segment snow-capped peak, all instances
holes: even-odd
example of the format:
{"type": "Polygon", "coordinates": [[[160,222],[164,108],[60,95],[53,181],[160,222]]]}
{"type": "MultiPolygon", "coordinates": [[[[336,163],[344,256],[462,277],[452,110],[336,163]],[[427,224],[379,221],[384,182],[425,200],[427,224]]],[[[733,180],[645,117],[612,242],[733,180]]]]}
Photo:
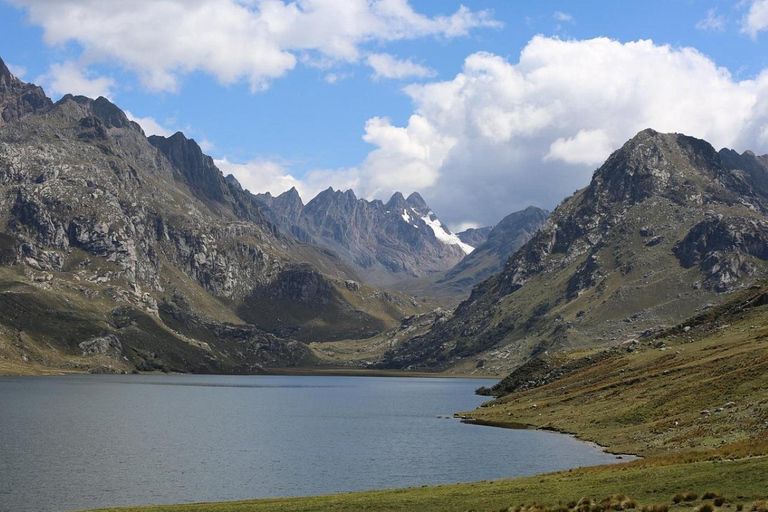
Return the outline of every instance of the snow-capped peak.
{"type": "Polygon", "coordinates": [[[434,233],[436,238],[441,242],[448,245],[458,245],[465,254],[470,254],[475,248],[461,241],[457,235],[452,233],[446,228],[442,224],[431,210],[428,215],[420,217],[431,228],[434,233]]]}

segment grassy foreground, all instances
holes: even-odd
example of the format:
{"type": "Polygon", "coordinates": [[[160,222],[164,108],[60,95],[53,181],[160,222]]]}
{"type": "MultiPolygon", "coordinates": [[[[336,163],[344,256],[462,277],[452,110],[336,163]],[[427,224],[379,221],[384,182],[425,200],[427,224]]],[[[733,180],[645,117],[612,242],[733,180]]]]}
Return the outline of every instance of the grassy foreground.
{"type": "Polygon", "coordinates": [[[518,512],[598,512],[633,509],[658,512],[768,511],[768,377],[768,285],[745,291],[721,307],[715,308],[658,338],[619,349],[545,385],[515,392],[464,415],[501,426],[521,423],[575,433],[585,439],[594,440],[616,452],[643,454],[646,458],[618,465],[603,466],[508,480],[299,498],[273,499],[224,503],[145,507],[103,510],[155,512],[348,511],[474,511],[510,510],[518,512]],[[612,504],[599,505],[601,500],[619,494],[627,495],[612,504]],[[578,504],[585,496],[597,501],[578,504]],[[722,498],[702,501],[705,496],[722,498]]]}
{"type": "Polygon", "coordinates": [[[522,504],[538,503],[553,506],[579,500],[586,496],[599,500],[616,493],[623,493],[635,499],[641,504],[654,505],[667,504],[671,510],[693,510],[700,500],[673,506],[673,496],[680,492],[691,492],[702,496],[708,492],[721,493],[727,500],[723,507],[736,511],[736,505],[745,504],[749,511],[753,502],[766,497],[768,486],[768,456],[736,460],[719,460],[684,463],[671,460],[637,461],[617,466],[604,466],[509,480],[367,492],[302,498],[270,499],[212,504],[204,504],[108,509],[124,512],[201,512],[319,511],[323,510],[346,511],[372,510],[381,511],[431,511],[504,510],[522,504]]]}

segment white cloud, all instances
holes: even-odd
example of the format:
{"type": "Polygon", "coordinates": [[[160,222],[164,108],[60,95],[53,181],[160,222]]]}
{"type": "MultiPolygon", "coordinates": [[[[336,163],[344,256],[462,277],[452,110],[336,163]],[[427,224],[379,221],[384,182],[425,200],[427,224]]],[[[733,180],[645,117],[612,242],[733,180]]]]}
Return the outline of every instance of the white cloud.
{"type": "Polygon", "coordinates": [[[162,125],[152,117],[138,117],[134,115],[126,109],[124,112],[129,119],[139,124],[142,128],[147,136],[154,135],[158,135],[166,137],[169,137],[177,131],[162,125]]]}
{"type": "Polygon", "coordinates": [[[569,164],[594,165],[602,163],[613,150],[610,137],[603,130],[597,129],[595,130],[581,130],[573,137],[556,139],[550,146],[550,150],[544,158],[544,162],[559,160],[569,164]]]}
{"type": "Polygon", "coordinates": [[[216,148],[216,147],[215,143],[205,138],[200,141],[199,140],[199,145],[202,151],[206,153],[208,153],[216,148]]]}
{"type": "Polygon", "coordinates": [[[373,79],[387,78],[391,79],[420,78],[431,77],[436,74],[434,70],[415,63],[410,60],[401,60],[385,53],[379,54],[372,54],[367,57],[366,62],[374,71],[373,79]]]}
{"type": "Polygon", "coordinates": [[[43,85],[48,93],[55,96],[62,96],[66,94],[82,95],[92,98],[96,98],[100,96],[111,99],[115,85],[114,79],[107,77],[97,76],[79,64],[71,61],[67,61],[63,63],[55,63],[51,65],[47,73],[36,78],[35,82],[43,85]]]}
{"type": "Polygon", "coordinates": [[[271,80],[282,76],[296,66],[298,54],[322,62],[358,62],[363,45],[426,37],[454,37],[467,35],[472,28],[499,26],[489,11],[472,11],[462,6],[452,14],[429,17],[415,11],[406,0],[305,0],[289,2],[282,0],[165,0],[161,2],[147,0],[9,0],[14,4],[27,10],[29,20],[43,28],[45,41],[50,45],[61,45],[74,41],[83,48],[83,57],[86,61],[115,63],[136,72],[146,86],[155,90],[173,91],[178,89],[180,76],[197,70],[213,75],[223,84],[246,81],[254,91],[265,89],[271,80]]]}
{"type": "Polygon", "coordinates": [[[328,73],[322,78],[326,83],[334,85],[342,81],[352,77],[355,74],[351,73],[328,73]]]}
{"type": "Polygon", "coordinates": [[[725,30],[726,21],[725,16],[717,14],[717,8],[712,8],[707,11],[706,17],[698,21],[695,26],[697,30],[704,30],[722,32],[725,30]]]}
{"type": "Polygon", "coordinates": [[[302,183],[288,173],[283,166],[275,162],[264,160],[255,160],[245,163],[234,163],[225,158],[215,160],[216,166],[226,175],[232,174],[244,188],[249,190],[253,193],[262,193],[269,192],[276,194],[289,189],[294,186],[298,188],[302,187],[302,183]]]}
{"type": "Polygon", "coordinates": [[[467,56],[462,71],[450,80],[408,86],[404,89],[414,102],[414,112],[403,127],[375,117],[366,123],[364,139],[375,146],[354,173],[325,171],[325,184],[352,186],[362,196],[386,199],[393,191],[418,190],[449,226],[469,222],[490,225],[508,214],[532,204],[551,209],[565,197],[588,183],[593,170],[614,150],[641,130],[650,127],[663,132],[681,132],[708,140],[717,148],[726,147],[768,152],[768,70],[753,79],[740,81],[695,49],[658,45],[648,40],[623,43],[609,39],[565,40],[536,36],[526,45],[516,63],[486,52],[467,56]]]}
{"type": "Polygon", "coordinates": [[[751,38],[756,39],[759,32],[768,29],[768,0],[752,0],[749,10],[743,19],[742,24],[742,32],[748,34],[751,38]]]}
{"type": "Polygon", "coordinates": [[[11,73],[16,77],[20,79],[24,78],[27,73],[27,68],[23,66],[13,65],[6,62],[6,66],[11,73]]]}
{"type": "Polygon", "coordinates": [[[554,17],[557,21],[564,22],[573,22],[574,20],[573,16],[567,13],[561,11],[556,11],[553,15],[553,19],[554,17]]]}

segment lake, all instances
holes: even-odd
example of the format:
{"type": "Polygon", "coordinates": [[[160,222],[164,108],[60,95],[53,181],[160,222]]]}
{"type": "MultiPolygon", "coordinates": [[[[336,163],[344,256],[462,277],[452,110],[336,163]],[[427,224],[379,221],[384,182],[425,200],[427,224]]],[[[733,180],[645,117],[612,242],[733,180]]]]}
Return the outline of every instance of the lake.
{"type": "Polygon", "coordinates": [[[446,416],[476,407],[488,398],[474,396],[473,390],[489,381],[475,379],[308,376],[195,376],[177,375],[101,376],[80,375],[56,377],[0,377],[0,511],[39,512],[128,505],[178,503],[308,495],[496,479],[613,462],[617,458],[569,436],[532,430],[513,430],[464,424],[446,416]]]}

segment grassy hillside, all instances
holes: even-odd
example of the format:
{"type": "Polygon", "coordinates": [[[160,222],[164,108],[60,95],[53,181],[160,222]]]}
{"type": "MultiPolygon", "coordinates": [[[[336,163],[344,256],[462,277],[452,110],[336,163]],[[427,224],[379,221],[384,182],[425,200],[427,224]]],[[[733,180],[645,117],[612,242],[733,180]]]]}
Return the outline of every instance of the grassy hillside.
{"type": "Polygon", "coordinates": [[[468,414],[479,420],[504,423],[511,421],[576,433],[581,437],[595,441],[616,451],[655,455],[672,451],[701,450],[747,439],[768,429],[768,285],[750,288],[722,306],[713,309],[656,338],[620,347],[596,362],[543,386],[511,394],[468,414]]]}

